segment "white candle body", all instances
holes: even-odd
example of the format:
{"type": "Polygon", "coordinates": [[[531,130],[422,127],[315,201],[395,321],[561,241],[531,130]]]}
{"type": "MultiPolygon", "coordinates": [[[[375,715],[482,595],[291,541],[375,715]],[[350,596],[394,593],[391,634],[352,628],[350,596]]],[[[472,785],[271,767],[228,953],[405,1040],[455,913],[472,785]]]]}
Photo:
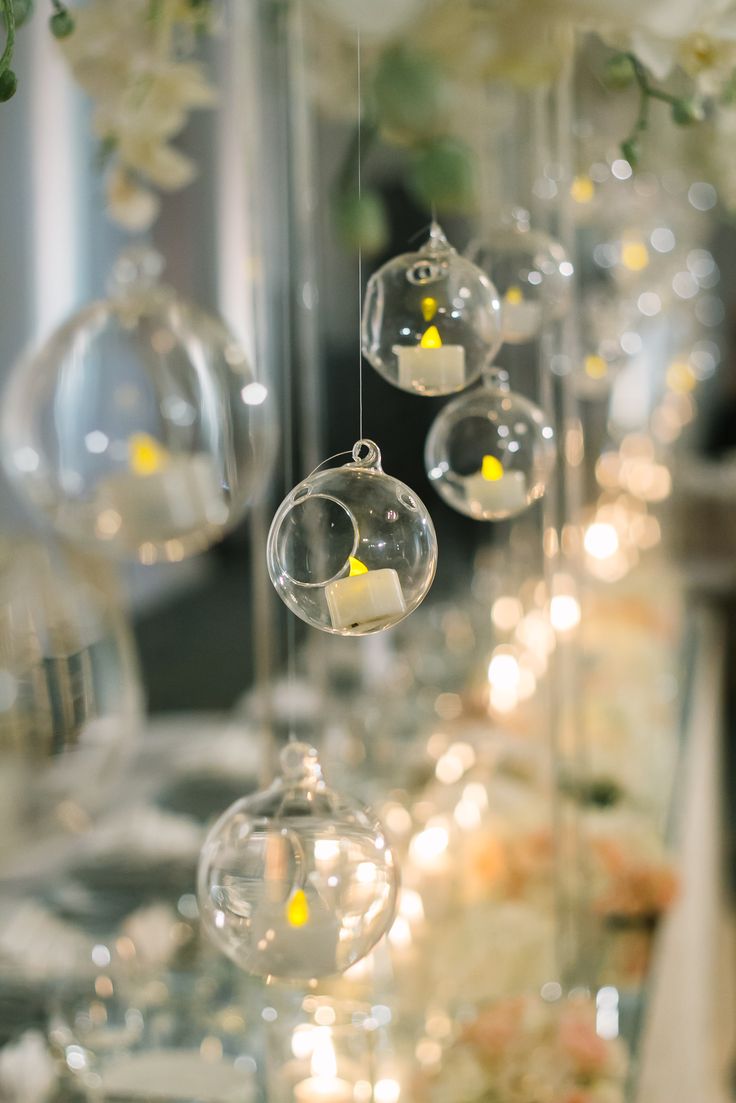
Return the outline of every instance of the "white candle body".
{"type": "Polygon", "coordinates": [[[522,300],[521,302],[510,302],[503,300],[502,305],[502,328],[504,341],[510,343],[522,343],[530,340],[536,336],[541,328],[542,318],[542,312],[540,303],[522,300]]]}
{"type": "Polygon", "coordinates": [[[297,1103],[353,1103],[353,1086],[347,1081],[335,1076],[312,1076],[296,1084],[294,1088],[294,1095],[297,1103]]]}
{"type": "Polygon", "coordinates": [[[325,589],[326,598],[333,628],[338,629],[375,624],[405,614],[406,606],[398,575],[395,569],[385,568],[336,580],[328,584],[325,589]]]}
{"type": "Polygon", "coordinates": [[[521,511],[527,507],[527,487],[525,475],[520,471],[512,471],[506,473],[496,480],[485,479],[481,473],[465,479],[466,496],[473,512],[485,514],[513,514],[521,511]]]}
{"type": "Polygon", "coordinates": [[[399,375],[399,385],[407,389],[430,390],[437,388],[452,389],[463,387],[465,381],[465,349],[458,345],[444,345],[438,348],[424,348],[420,346],[396,346],[392,349],[398,359],[399,375]]]}
{"type": "Polygon", "coordinates": [[[216,1061],[203,1059],[199,1051],[172,1048],[129,1053],[124,1055],[114,1055],[101,1067],[102,1089],[106,1098],[153,1100],[196,1099],[208,1103],[247,1103],[254,1098],[253,1077],[251,1073],[236,1067],[230,1059],[224,1058],[216,1061]]]}
{"type": "Polygon", "coordinates": [[[159,470],[146,475],[139,475],[127,470],[115,473],[101,480],[97,486],[95,509],[98,516],[109,511],[120,516],[120,535],[129,534],[153,541],[164,540],[197,528],[224,522],[227,516],[221,480],[209,454],[202,453],[189,456],[171,456],[159,470]]]}

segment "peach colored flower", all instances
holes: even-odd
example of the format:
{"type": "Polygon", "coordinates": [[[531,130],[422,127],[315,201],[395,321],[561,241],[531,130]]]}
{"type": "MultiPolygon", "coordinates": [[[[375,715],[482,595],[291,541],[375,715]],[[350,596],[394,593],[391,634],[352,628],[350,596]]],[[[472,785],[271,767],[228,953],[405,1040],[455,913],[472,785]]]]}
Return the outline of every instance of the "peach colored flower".
{"type": "Polygon", "coordinates": [[[485,1009],[478,1016],[463,1032],[462,1039],[475,1047],[478,1056],[484,1061],[494,1060],[502,1054],[522,1028],[526,1001],[521,997],[507,1000],[485,1009]]]}
{"type": "Polygon", "coordinates": [[[571,1061],[579,1074],[601,1076],[608,1066],[609,1048],[607,1042],[596,1034],[594,1018],[576,1009],[569,1009],[562,1014],[558,1029],[558,1041],[561,1049],[571,1061]]]}
{"type": "Polygon", "coordinates": [[[593,854],[601,866],[605,879],[605,887],[595,900],[596,911],[601,915],[654,916],[668,909],[677,897],[680,885],[678,873],[666,858],[656,859],[630,853],[626,845],[610,838],[601,838],[593,841],[593,854]]]}

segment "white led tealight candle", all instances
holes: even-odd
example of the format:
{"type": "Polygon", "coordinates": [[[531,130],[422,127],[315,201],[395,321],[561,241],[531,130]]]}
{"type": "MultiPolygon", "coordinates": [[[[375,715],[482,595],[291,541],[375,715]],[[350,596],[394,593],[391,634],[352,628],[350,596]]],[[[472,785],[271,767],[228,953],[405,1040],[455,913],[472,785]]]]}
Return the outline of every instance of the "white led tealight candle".
{"type": "Polygon", "coordinates": [[[136,434],[129,440],[129,457],[127,469],[108,476],[97,484],[95,499],[98,536],[112,540],[118,535],[154,541],[163,540],[202,526],[221,523],[227,516],[221,481],[212,458],[206,452],[190,455],[171,455],[157,441],[145,434],[136,434]]]}
{"type": "Polygon", "coordinates": [[[360,625],[375,624],[383,620],[390,621],[406,612],[406,606],[397,571],[391,568],[386,568],[369,571],[362,562],[350,556],[348,576],[329,583],[324,589],[333,629],[343,629],[360,625]]]}
{"type": "Polygon", "coordinates": [[[481,472],[466,479],[465,484],[467,499],[473,512],[506,516],[517,513],[525,509],[528,503],[527,496],[527,483],[524,473],[520,471],[505,472],[500,461],[494,456],[487,455],[483,457],[481,472]]]}
{"type": "Polygon", "coordinates": [[[314,1033],[315,1037],[310,1066],[311,1075],[294,1086],[295,1103],[353,1103],[353,1086],[347,1081],[337,1076],[337,1061],[329,1029],[315,1028],[314,1033]]]}
{"type": "Polygon", "coordinates": [[[502,326],[504,342],[513,343],[523,343],[532,339],[538,334],[542,323],[542,309],[541,304],[524,298],[522,290],[517,286],[510,286],[502,300],[502,326]]]}
{"type": "Polygon", "coordinates": [[[393,350],[398,359],[399,373],[399,384],[403,389],[430,390],[436,388],[447,390],[462,387],[465,381],[465,349],[458,345],[444,345],[436,327],[432,325],[426,330],[417,346],[394,346],[393,350]]]}
{"type": "MultiPolygon", "coordinates": [[[[430,391],[460,389],[465,383],[465,349],[460,345],[444,345],[436,324],[431,324],[424,332],[417,346],[394,346],[392,350],[398,359],[399,377],[399,386],[408,390],[430,391]]],[[[427,296],[420,302],[424,321],[430,323],[438,311],[438,303],[433,297],[427,296]]]]}

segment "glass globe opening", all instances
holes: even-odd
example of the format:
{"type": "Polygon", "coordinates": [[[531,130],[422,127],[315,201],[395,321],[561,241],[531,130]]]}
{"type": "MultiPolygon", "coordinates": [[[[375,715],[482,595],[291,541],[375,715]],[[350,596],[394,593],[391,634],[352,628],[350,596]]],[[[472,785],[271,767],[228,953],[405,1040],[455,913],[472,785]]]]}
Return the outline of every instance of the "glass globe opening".
{"type": "Polygon", "coordinates": [[[324,631],[345,635],[363,635],[381,631],[401,621],[419,605],[430,588],[436,570],[437,544],[433,525],[425,506],[408,486],[381,471],[379,450],[373,442],[357,442],[351,462],[335,469],[316,471],[296,487],[277,510],[269,535],[267,553],[270,578],[285,604],[304,621],[324,631]]]}

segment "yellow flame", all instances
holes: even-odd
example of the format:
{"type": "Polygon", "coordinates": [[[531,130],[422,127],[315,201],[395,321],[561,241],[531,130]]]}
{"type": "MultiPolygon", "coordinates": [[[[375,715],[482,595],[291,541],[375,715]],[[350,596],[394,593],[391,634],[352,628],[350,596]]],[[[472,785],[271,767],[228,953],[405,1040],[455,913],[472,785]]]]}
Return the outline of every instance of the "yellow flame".
{"type": "Polygon", "coordinates": [[[301,889],[295,889],[288,902],[286,908],[286,917],[290,926],[297,928],[304,926],[309,920],[309,908],[307,898],[305,892],[301,889]]]}
{"type": "Polygon", "coordinates": [[[621,260],[624,267],[631,271],[636,272],[640,271],[647,267],[649,260],[649,253],[646,245],[640,241],[628,241],[623,244],[621,252],[621,260]]]}
{"type": "Polygon", "coordinates": [[[420,347],[426,349],[436,349],[442,347],[442,342],[437,326],[431,325],[424,333],[420,341],[420,347]]]}
{"type": "Polygon", "coordinates": [[[368,568],[357,558],[350,556],[349,559],[349,576],[352,577],[368,573],[368,568]]]}
{"type": "Polygon", "coordinates": [[[437,300],[432,297],[426,297],[421,300],[421,308],[424,320],[428,323],[434,317],[437,312],[438,306],[437,300]]]}
{"type": "Polygon", "coordinates": [[[677,393],[687,393],[693,390],[697,383],[697,378],[690,365],[684,361],[673,361],[667,369],[666,380],[669,388],[677,393]]]}
{"type": "Polygon", "coordinates": [[[166,450],[150,435],[143,433],[132,434],[128,441],[129,451],[129,466],[132,472],[139,476],[149,476],[162,468],[168,459],[166,450]]]}
{"type": "Polygon", "coordinates": [[[504,301],[511,305],[517,305],[523,301],[523,294],[521,288],[516,285],[512,285],[507,290],[504,296],[504,301]]]}
{"type": "Polygon", "coordinates": [[[499,460],[495,457],[490,455],[484,455],[482,462],[482,466],[481,470],[482,478],[487,481],[497,481],[502,478],[504,471],[503,467],[499,460]]]}
{"type": "Polygon", "coordinates": [[[570,193],[574,201],[581,204],[586,204],[592,201],[595,193],[595,187],[591,178],[585,175],[581,175],[575,177],[571,184],[570,193]]]}
{"type": "Polygon", "coordinates": [[[584,360],[584,369],[589,378],[594,379],[600,379],[605,377],[608,371],[608,365],[604,358],[599,355],[587,355],[584,360]]]}

